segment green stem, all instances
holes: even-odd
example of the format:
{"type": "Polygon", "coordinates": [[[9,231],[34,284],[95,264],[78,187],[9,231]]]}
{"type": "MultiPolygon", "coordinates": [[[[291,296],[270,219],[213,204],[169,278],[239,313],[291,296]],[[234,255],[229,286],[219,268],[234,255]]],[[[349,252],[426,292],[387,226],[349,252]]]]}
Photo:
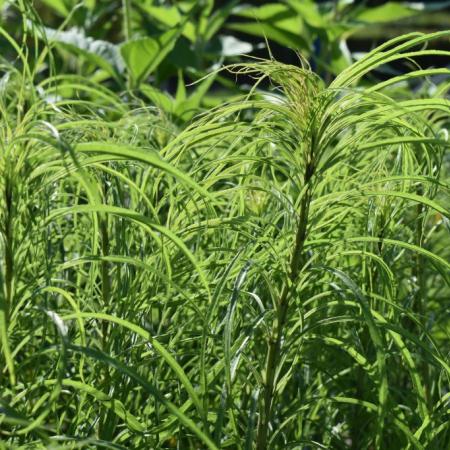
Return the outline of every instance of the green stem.
{"type": "Polygon", "coordinates": [[[5,199],[5,218],[4,231],[3,229],[5,251],[4,255],[5,271],[5,277],[4,281],[5,285],[5,304],[4,308],[6,324],[9,320],[9,311],[12,303],[13,291],[13,275],[14,271],[13,244],[13,199],[12,184],[10,179],[8,176],[5,183],[4,201],[5,199]]]}
{"type": "Polygon", "coordinates": [[[4,264],[5,268],[4,279],[4,293],[1,299],[0,308],[0,315],[1,341],[2,347],[9,373],[11,385],[15,385],[15,374],[13,361],[10,350],[8,336],[9,313],[13,300],[14,278],[14,264],[13,241],[13,192],[11,179],[7,176],[5,182],[4,200],[5,210],[5,218],[4,227],[2,231],[4,243],[4,264]]]}
{"type": "MultiPolygon", "coordinates": [[[[110,292],[111,292],[108,261],[102,259],[101,266],[101,273],[102,293],[102,297],[103,307],[107,312],[110,302],[110,292]]],[[[105,218],[101,218],[100,227],[101,239],[102,253],[102,257],[108,256],[109,252],[109,241],[107,219],[105,218]]],[[[108,331],[108,324],[105,320],[103,323],[103,334],[104,348],[106,351],[106,346],[108,331]]]]}
{"type": "MultiPolygon", "coordinates": [[[[426,294],[425,283],[426,277],[424,259],[421,254],[416,253],[415,258],[415,263],[413,267],[413,275],[416,277],[417,289],[414,300],[415,304],[412,306],[419,317],[420,322],[423,323],[423,327],[425,328],[426,324],[422,322],[426,320],[425,307],[426,294]]],[[[424,204],[419,203],[416,208],[416,246],[423,247],[424,227],[424,219],[426,211],[424,204]]],[[[424,356],[419,366],[422,368],[422,375],[424,382],[424,390],[425,397],[423,400],[425,404],[428,408],[432,408],[430,389],[431,384],[429,367],[424,356]]],[[[423,187],[419,186],[416,190],[416,194],[420,196],[424,196],[423,187]]]]}
{"type": "Polygon", "coordinates": [[[287,314],[292,292],[295,288],[295,283],[300,272],[306,263],[306,259],[304,253],[304,246],[307,234],[307,230],[309,210],[311,199],[311,186],[309,184],[314,172],[313,164],[308,164],[305,173],[305,184],[308,186],[301,202],[299,223],[296,234],[295,245],[291,258],[290,265],[289,279],[283,286],[277,305],[277,316],[273,323],[272,330],[269,340],[265,371],[265,380],[263,398],[263,403],[260,412],[260,416],[257,435],[257,450],[267,450],[267,444],[269,425],[271,420],[276,388],[276,381],[275,377],[280,357],[281,344],[284,332],[287,314]]]}
{"type": "MultiPolygon", "coordinates": [[[[101,254],[103,258],[101,262],[101,284],[102,306],[105,312],[110,313],[109,309],[111,301],[110,299],[111,295],[111,281],[109,273],[109,263],[105,258],[110,254],[110,243],[108,229],[108,215],[99,214],[99,220],[101,243],[101,254]]],[[[103,337],[103,349],[106,353],[108,349],[108,336],[110,327],[108,321],[103,321],[102,331],[103,337]]],[[[107,202],[107,193],[108,187],[106,182],[104,182],[102,188],[102,192],[105,204],[107,202]]]]}
{"type": "Polygon", "coordinates": [[[130,0],[122,0],[123,22],[123,32],[124,38],[127,42],[130,39],[131,35],[131,4],[130,0]]]}

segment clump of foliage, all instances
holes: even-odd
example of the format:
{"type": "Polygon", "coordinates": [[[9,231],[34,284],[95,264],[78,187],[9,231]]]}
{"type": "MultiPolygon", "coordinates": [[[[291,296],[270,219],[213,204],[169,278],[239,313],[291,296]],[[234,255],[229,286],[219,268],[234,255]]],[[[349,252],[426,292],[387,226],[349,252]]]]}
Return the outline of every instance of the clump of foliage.
{"type": "Polygon", "coordinates": [[[411,33],[383,44],[340,73],[331,83],[326,83],[301,60],[299,68],[269,60],[228,66],[230,72],[256,78],[249,94],[208,111],[181,129],[156,108],[131,95],[121,96],[96,81],[79,75],[54,75],[40,81],[39,71],[48,53],[38,54],[32,64],[25,48],[1,30],[17,57],[17,63],[2,61],[0,181],[0,340],[0,446],[7,448],[234,448],[244,450],[274,448],[446,448],[450,442],[448,423],[450,263],[448,157],[449,69],[419,69],[373,84],[358,83],[386,63],[449,53],[425,48],[430,41],[450,37],[450,31],[431,34],[411,33]],[[448,80],[433,90],[415,95],[399,85],[438,75],[448,80]]]}

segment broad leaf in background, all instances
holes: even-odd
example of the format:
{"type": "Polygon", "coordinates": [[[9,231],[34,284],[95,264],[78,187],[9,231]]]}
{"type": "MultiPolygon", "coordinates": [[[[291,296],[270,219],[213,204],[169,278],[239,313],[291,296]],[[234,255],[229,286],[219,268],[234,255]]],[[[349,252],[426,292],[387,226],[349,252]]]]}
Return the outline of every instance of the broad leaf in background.
{"type": "Polygon", "coordinates": [[[228,4],[221,7],[211,14],[207,21],[205,21],[206,25],[204,30],[201,30],[203,38],[206,41],[210,40],[221,28],[229,17],[232,12],[234,7],[239,3],[239,0],[230,0],[228,4]]]}
{"type": "Polygon", "coordinates": [[[85,7],[92,11],[97,7],[96,0],[85,0],[81,2],[77,0],[41,0],[41,2],[51,8],[56,12],[63,17],[68,16],[73,8],[78,7],[82,4],[85,7]]]}
{"type": "Polygon", "coordinates": [[[168,93],[164,92],[149,84],[144,84],[140,86],[140,90],[150,101],[150,102],[163,111],[168,114],[172,113],[173,99],[168,93]]]}
{"type": "Polygon", "coordinates": [[[296,49],[300,49],[305,52],[309,51],[311,47],[311,43],[308,31],[302,19],[299,14],[287,5],[281,4],[272,3],[257,7],[240,6],[234,9],[233,14],[241,17],[248,18],[249,22],[237,22],[228,24],[226,27],[230,29],[257,36],[269,38],[278,43],[285,46],[296,49]]]}
{"type": "Polygon", "coordinates": [[[173,48],[177,39],[180,35],[180,29],[174,29],[161,34],[158,38],[148,37],[133,39],[123,44],[120,49],[132,81],[134,86],[137,86],[153,72],[173,48]]]}
{"type": "MultiPolygon", "coordinates": [[[[177,27],[183,22],[184,16],[180,13],[179,9],[174,6],[170,7],[149,5],[138,5],[142,10],[146,14],[151,18],[155,20],[160,24],[166,27],[171,28],[177,27]]],[[[191,22],[187,22],[184,26],[182,32],[183,36],[184,36],[192,42],[195,42],[196,36],[196,30],[194,24],[191,22]]]]}
{"type": "Polygon", "coordinates": [[[42,2],[54,10],[59,14],[64,17],[68,15],[71,8],[67,5],[67,1],[63,0],[42,0],[42,2]]]}
{"type": "Polygon", "coordinates": [[[415,15],[419,12],[409,7],[396,2],[388,2],[383,5],[373,8],[365,8],[355,16],[356,20],[370,23],[374,23],[389,22],[404,19],[415,15]]]}
{"type": "Polygon", "coordinates": [[[174,107],[174,114],[177,118],[183,122],[190,120],[198,113],[202,101],[215,79],[216,79],[217,73],[214,73],[206,78],[198,84],[195,90],[190,95],[185,98],[177,98],[174,107]]]}
{"type": "Polygon", "coordinates": [[[191,94],[187,95],[185,87],[185,82],[181,71],[179,71],[179,80],[175,98],[149,84],[142,84],[140,90],[151,102],[170,116],[172,120],[178,121],[184,123],[192,119],[200,110],[201,104],[213,82],[215,81],[218,73],[214,73],[197,83],[195,88],[191,94]]]}
{"type": "Polygon", "coordinates": [[[310,0],[305,0],[301,1],[295,0],[287,0],[287,4],[301,16],[302,18],[309,26],[320,29],[322,28],[326,28],[328,21],[325,17],[318,9],[318,4],[310,0]]]}
{"type": "Polygon", "coordinates": [[[85,35],[83,30],[73,28],[67,31],[56,30],[49,28],[42,28],[48,42],[54,42],[74,55],[83,57],[95,66],[104,70],[111,76],[120,82],[120,75],[124,72],[125,66],[122,58],[116,45],[106,41],[94,39],[85,35]]]}

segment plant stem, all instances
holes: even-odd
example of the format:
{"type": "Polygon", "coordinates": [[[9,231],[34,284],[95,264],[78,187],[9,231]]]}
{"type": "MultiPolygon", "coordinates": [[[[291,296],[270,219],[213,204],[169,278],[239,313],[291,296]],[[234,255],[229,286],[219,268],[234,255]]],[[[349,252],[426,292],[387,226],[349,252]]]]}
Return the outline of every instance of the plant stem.
{"type": "MultiPolygon", "coordinates": [[[[413,276],[416,278],[417,288],[415,295],[413,307],[418,316],[425,330],[427,327],[426,321],[425,300],[426,293],[425,284],[426,277],[424,260],[423,256],[416,252],[415,259],[415,263],[412,268],[413,276]]],[[[420,247],[424,247],[424,223],[426,211],[424,204],[419,203],[416,208],[416,227],[415,231],[416,245],[420,247]]],[[[419,367],[422,369],[422,374],[424,382],[424,392],[425,398],[422,400],[427,408],[432,408],[430,392],[430,374],[428,365],[422,362],[426,360],[424,355],[419,367]]],[[[424,196],[423,187],[419,185],[416,190],[416,195],[420,196],[424,196]]]]}
{"type": "Polygon", "coordinates": [[[122,0],[123,22],[123,32],[124,38],[127,42],[130,39],[131,35],[131,9],[130,0],[122,0]]]}
{"type": "Polygon", "coordinates": [[[0,341],[6,361],[6,364],[8,368],[11,385],[15,385],[15,374],[13,361],[11,355],[8,339],[8,334],[9,312],[12,304],[14,283],[14,264],[13,241],[13,191],[11,178],[8,174],[5,178],[4,203],[5,207],[5,218],[4,227],[2,231],[4,243],[4,264],[5,268],[4,281],[4,293],[1,298],[0,309],[0,341]]]}
{"type": "MultiPolygon", "coordinates": [[[[111,281],[109,273],[109,263],[105,258],[101,262],[101,290],[103,307],[105,312],[109,313],[111,290],[111,281]]],[[[101,244],[101,254],[103,258],[109,257],[110,249],[110,243],[108,229],[108,216],[100,214],[99,217],[101,244]]],[[[103,337],[103,350],[107,352],[108,346],[108,338],[110,326],[107,321],[103,321],[103,327],[102,331],[103,337]]],[[[103,182],[102,191],[104,200],[106,203],[108,186],[106,182],[103,182]]]]}
{"type": "Polygon", "coordinates": [[[9,311],[12,303],[13,281],[13,274],[14,270],[13,265],[13,220],[12,218],[13,214],[13,203],[12,184],[10,178],[6,178],[4,197],[5,203],[5,211],[4,238],[5,254],[4,252],[5,272],[5,277],[4,281],[5,285],[5,309],[4,307],[6,325],[9,322],[9,311]]]}
{"type": "MultiPolygon", "coordinates": [[[[110,287],[109,266],[108,261],[102,259],[101,266],[101,275],[102,297],[103,307],[107,312],[110,302],[110,287]]],[[[109,241],[107,219],[106,217],[102,217],[100,224],[101,241],[102,251],[102,257],[107,257],[109,253],[109,241]]],[[[106,350],[107,345],[108,324],[105,320],[103,323],[103,334],[104,350],[106,350]]]]}
{"type": "Polygon", "coordinates": [[[277,305],[277,316],[273,323],[272,331],[269,340],[265,371],[265,380],[263,400],[263,404],[260,411],[260,418],[258,426],[257,441],[257,450],[263,450],[267,449],[267,442],[269,425],[271,420],[273,403],[275,398],[276,384],[275,377],[280,357],[281,344],[290,300],[298,275],[306,262],[304,256],[304,244],[306,239],[309,210],[311,199],[311,188],[310,181],[314,173],[314,168],[312,164],[308,162],[305,173],[305,183],[308,187],[302,199],[300,207],[299,223],[296,234],[295,245],[291,258],[290,264],[289,279],[283,286],[277,305]]]}

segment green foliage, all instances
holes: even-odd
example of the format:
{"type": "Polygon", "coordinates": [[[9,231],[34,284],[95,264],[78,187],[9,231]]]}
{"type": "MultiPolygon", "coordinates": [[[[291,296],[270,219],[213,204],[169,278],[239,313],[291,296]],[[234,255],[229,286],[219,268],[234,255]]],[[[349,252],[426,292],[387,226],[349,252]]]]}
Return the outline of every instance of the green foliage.
{"type": "Polygon", "coordinates": [[[450,54],[431,46],[437,40],[449,40],[450,32],[412,33],[386,42],[344,69],[329,82],[312,71],[304,58],[298,66],[260,59],[228,65],[226,71],[237,79],[255,80],[244,95],[230,97],[199,115],[204,97],[216,80],[228,87],[224,70],[215,72],[186,90],[186,68],[176,67],[177,87],[173,96],[148,80],[163,80],[172,53],[184,38],[199,51],[198,77],[202,76],[201,60],[212,60],[205,46],[232,14],[246,19],[235,23],[246,29],[255,13],[275,40],[292,38],[288,31],[295,21],[314,34],[334,17],[320,15],[312,2],[283,2],[242,9],[232,2],[216,10],[213,2],[179,2],[169,7],[161,2],[120,2],[125,41],[117,43],[73,29],[74,21],[108,14],[110,2],[90,1],[73,10],[74,2],[49,0],[44,3],[68,21],[58,32],[43,28],[27,2],[18,2],[27,18],[21,39],[0,28],[5,56],[1,58],[0,99],[0,448],[112,448],[249,449],[322,448],[445,449],[450,445],[448,422],[449,384],[450,213],[448,68],[419,68],[376,82],[372,73],[388,64],[450,54]],[[149,12],[162,26],[154,36],[135,36],[140,19],[149,12]],[[72,69],[69,54],[83,57],[72,69]]]}
{"type": "Polygon", "coordinates": [[[408,7],[396,2],[388,2],[380,6],[372,9],[366,9],[357,14],[356,19],[365,22],[387,22],[396,20],[400,20],[417,14],[414,9],[408,7]]]}
{"type": "MultiPolygon", "coordinates": [[[[22,14],[26,9],[33,22],[40,25],[42,43],[55,45],[54,62],[57,72],[84,74],[95,81],[109,81],[108,87],[120,92],[126,87],[135,90],[151,84],[152,88],[164,90],[182,71],[185,80],[195,81],[202,78],[220,62],[236,63],[241,55],[250,53],[255,49],[265,48],[265,57],[270,55],[270,46],[283,46],[284,57],[292,59],[295,50],[309,59],[327,81],[350,65],[354,58],[347,45],[348,39],[370,39],[392,34],[393,28],[403,27],[406,33],[420,20],[424,30],[429,30],[429,22],[438,31],[449,17],[445,10],[449,2],[388,2],[378,7],[366,7],[365,3],[345,0],[324,2],[289,0],[262,4],[258,2],[246,3],[234,0],[218,1],[114,0],[110,1],[42,0],[33,3],[22,0],[18,2],[6,2],[3,8],[5,17],[22,14]],[[435,26],[436,19],[440,20],[441,25],[435,26]]],[[[227,94],[244,91],[244,87],[231,84],[221,76],[215,80],[227,94]]],[[[204,98],[201,106],[221,103],[212,95],[204,98]]]]}

